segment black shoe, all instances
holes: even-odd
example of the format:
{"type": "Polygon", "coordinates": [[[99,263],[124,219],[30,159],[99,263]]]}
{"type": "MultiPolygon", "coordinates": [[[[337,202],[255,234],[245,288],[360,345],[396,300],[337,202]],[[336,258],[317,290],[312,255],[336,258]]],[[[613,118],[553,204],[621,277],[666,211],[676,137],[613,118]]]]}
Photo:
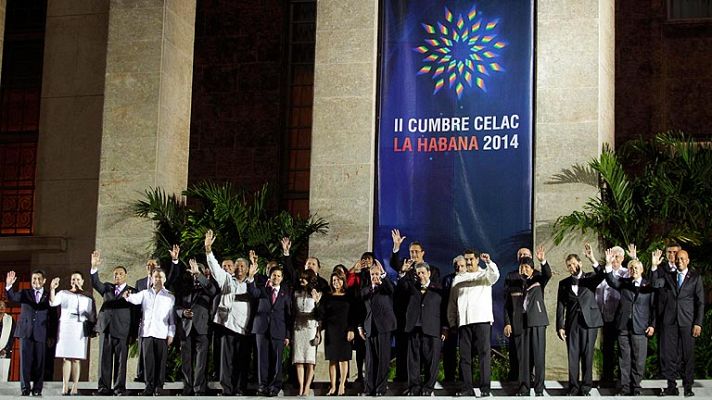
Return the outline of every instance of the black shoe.
{"type": "Polygon", "coordinates": [[[491,396],[491,392],[488,390],[481,390],[480,393],[480,397],[489,397],[491,396]]]}
{"type": "Polygon", "coordinates": [[[168,395],[168,392],[162,388],[156,388],[154,391],[153,395],[156,396],[163,396],[168,395]]]}
{"type": "Polygon", "coordinates": [[[581,396],[591,396],[590,391],[591,390],[584,390],[586,391],[581,391],[581,396]]]}
{"type": "Polygon", "coordinates": [[[662,389],[659,394],[659,396],[679,396],[679,390],[675,387],[667,387],[669,388],[662,389]]]}
{"type": "Polygon", "coordinates": [[[536,392],[535,395],[537,397],[543,397],[544,395],[544,393],[542,392],[536,392]]]}
{"type": "Polygon", "coordinates": [[[385,393],[383,392],[375,392],[374,395],[376,397],[381,397],[385,395],[385,393]]]}
{"type": "Polygon", "coordinates": [[[528,397],[530,394],[530,390],[528,389],[520,389],[515,395],[515,396],[520,397],[528,397]]]}
{"type": "Polygon", "coordinates": [[[420,395],[423,396],[429,397],[434,395],[433,392],[434,391],[428,390],[427,389],[422,391],[421,391],[420,395]]]}
{"type": "Polygon", "coordinates": [[[565,395],[570,396],[578,396],[580,392],[581,391],[577,388],[569,388],[565,393],[565,395]]]}
{"type": "Polygon", "coordinates": [[[190,388],[183,388],[181,392],[181,396],[193,396],[194,394],[193,390],[190,388]]]}
{"type": "Polygon", "coordinates": [[[31,391],[26,389],[21,391],[21,396],[29,396],[31,391]]]}
{"type": "Polygon", "coordinates": [[[636,389],[633,390],[631,395],[634,396],[640,396],[641,394],[641,390],[636,388],[636,389]]]}
{"type": "Polygon", "coordinates": [[[371,395],[370,393],[366,392],[362,392],[358,393],[358,396],[361,397],[366,397],[371,395]]]}
{"type": "Polygon", "coordinates": [[[144,383],[145,381],[143,377],[140,377],[138,376],[134,378],[133,381],[136,382],[144,383]]]}
{"type": "Polygon", "coordinates": [[[633,394],[632,392],[624,389],[621,389],[615,393],[615,396],[632,396],[633,394]]]}
{"type": "Polygon", "coordinates": [[[468,389],[470,390],[464,390],[456,393],[455,396],[458,397],[476,396],[476,395],[473,389],[468,389]]]}
{"type": "Polygon", "coordinates": [[[684,390],[684,397],[690,397],[695,396],[694,392],[690,389],[688,388],[684,390]]]}
{"type": "Polygon", "coordinates": [[[129,394],[127,390],[117,390],[112,394],[115,396],[129,396],[129,394]]]}
{"type": "Polygon", "coordinates": [[[42,396],[42,392],[40,391],[34,391],[34,389],[31,393],[32,397],[33,396],[39,397],[37,396],[42,396]]]}
{"type": "Polygon", "coordinates": [[[147,388],[145,389],[139,393],[139,396],[153,396],[154,392],[154,390],[150,388],[147,388]]]}

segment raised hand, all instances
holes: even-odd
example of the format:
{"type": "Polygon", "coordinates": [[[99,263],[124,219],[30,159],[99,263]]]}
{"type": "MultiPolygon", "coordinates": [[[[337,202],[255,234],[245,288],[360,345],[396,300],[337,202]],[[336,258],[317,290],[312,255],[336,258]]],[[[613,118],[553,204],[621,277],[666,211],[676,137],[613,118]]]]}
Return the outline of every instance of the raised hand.
{"type": "Polygon", "coordinates": [[[255,251],[253,250],[249,250],[249,259],[251,264],[258,265],[258,257],[255,251]]]}
{"type": "Polygon", "coordinates": [[[91,257],[91,267],[94,269],[98,269],[102,262],[100,250],[96,250],[92,252],[91,257]]]}
{"type": "Polygon", "coordinates": [[[281,248],[282,246],[282,251],[284,256],[288,256],[291,248],[291,241],[289,237],[284,237],[280,240],[281,248]]]}
{"type": "Polygon", "coordinates": [[[663,251],[659,249],[657,249],[651,253],[651,263],[653,267],[656,267],[661,263],[663,251]]]}
{"type": "Polygon", "coordinates": [[[171,250],[169,250],[169,253],[173,261],[178,261],[180,252],[180,248],[179,245],[175,244],[174,244],[171,250]]]}
{"type": "Polygon", "coordinates": [[[383,275],[385,274],[385,270],[382,264],[376,259],[374,259],[374,263],[379,269],[381,275],[383,275]]]}
{"type": "Polygon", "coordinates": [[[610,248],[606,250],[605,253],[606,264],[609,265],[611,264],[615,256],[612,248],[610,248]]]}
{"type": "Polygon", "coordinates": [[[191,258],[189,261],[190,270],[189,272],[194,275],[198,275],[200,272],[198,264],[196,260],[197,259],[191,258]]]}
{"type": "Polygon", "coordinates": [[[54,277],[56,278],[53,278],[50,284],[50,288],[51,290],[55,290],[59,287],[60,279],[59,277],[54,277]]]}
{"type": "MultiPolygon", "coordinates": [[[[247,276],[250,277],[254,277],[257,271],[257,263],[251,263],[248,269],[248,273],[247,276]]],[[[268,280],[268,285],[271,281],[268,280]]]]}
{"type": "Polygon", "coordinates": [[[206,253],[210,253],[212,250],[212,246],[216,238],[216,236],[212,230],[208,230],[205,234],[204,245],[206,253]]]}
{"type": "Polygon", "coordinates": [[[311,297],[314,299],[315,303],[319,303],[321,298],[322,298],[322,293],[316,290],[317,289],[312,289],[311,292],[311,297]]]}
{"type": "Polygon", "coordinates": [[[628,245],[627,253],[630,258],[633,259],[637,259],[637,250],[636,245],[631,243],[631,244],[628,245]]]}
{"type": "Polygon", "coordinates": [[[15,282],[17,278],[15,271],[9,271],[6,276],[6,287],[8,287],[12,286],[15,282]]]}
{"type": "Polygon", "coordinates": [[[407,259],[403,264],[401,270],[402,272],[406,272],[408,271],[412,268],[414,261],[411,259],[407,259]]]}
{"type": "Polygon", "coordinates": [[[593,250],[590,244],[588,242],[584,244],[584,255],[589,261],[594,262],[596,261],[594,255],[593,250]]]}
{"type": "Polygon", "coordinates": [[[545,261],[545,250],[544,246],[538,246],[536,249],[536,257],[539,262],[541,262],[545,261]]]}
{"type": "Polygon", "coordinates": [[[487,253],[481,253],[480,258],[485,264],[489,264],[491,261],[490,255],[487,253]]]}
{"type": "Polygon", "coordinates": [[[399,249],[402,243],[405,239],[407,237],[401,235],[398,229],[393,229],[391,232],[394,248],[395,249],[399,249]]]}

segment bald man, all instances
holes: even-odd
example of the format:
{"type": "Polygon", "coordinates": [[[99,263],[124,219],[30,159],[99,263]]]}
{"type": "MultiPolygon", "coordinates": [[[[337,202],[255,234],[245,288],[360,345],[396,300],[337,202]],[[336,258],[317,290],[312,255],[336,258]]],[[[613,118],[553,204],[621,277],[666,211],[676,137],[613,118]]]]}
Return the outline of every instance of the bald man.
{"type": "Polygon", "coordinates": [[[661,395],[679,396],[679,392],[676,386],[677,371],[682,372],[684,392],[685,397],[694,396],[692,389],[694,374],[694,341],[701,333],[704,314],[704,293],[701,275],[688,268],[690,262],[688,253],[683,249],[676,253],[675,259],[677,271],[670,271],[665,268],[658,269],[659,258],[654,255],[651,276],[665,300],[662,318],[657,322],[660,333],[661,363],[663,376],[667,381],[667,387],[661,391],[661,395]]]}

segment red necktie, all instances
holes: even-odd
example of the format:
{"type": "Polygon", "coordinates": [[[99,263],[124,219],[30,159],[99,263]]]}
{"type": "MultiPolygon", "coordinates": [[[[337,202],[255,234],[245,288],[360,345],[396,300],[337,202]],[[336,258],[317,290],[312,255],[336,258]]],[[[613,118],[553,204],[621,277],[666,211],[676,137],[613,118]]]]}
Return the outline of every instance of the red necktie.
{"type": "Polygon", "coordinates": [[[274,304],[277,298],[277,290],[273,288],[272,292],[272,296],[271,298],[272,304],[274,304]]]}

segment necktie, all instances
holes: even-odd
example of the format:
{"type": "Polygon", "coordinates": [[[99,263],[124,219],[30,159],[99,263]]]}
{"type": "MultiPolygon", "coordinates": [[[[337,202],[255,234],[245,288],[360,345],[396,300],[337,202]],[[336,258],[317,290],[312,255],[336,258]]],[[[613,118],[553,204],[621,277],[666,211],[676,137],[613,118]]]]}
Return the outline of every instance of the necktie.
{"type": "Polygon", "coordinates": [[[39,303],[40,301],[40,296],[41,298],[40,292],[41,291],[37,290],[35,292],[35,297],[36,303],[39,303]]]}
{"type": "Polygon", "coordinates": [[[272,293],[271,300],[272,304],[274,304],[276,300],[277,296],[277,290],[273,288],[272,293]]]}
{"type": "Polygon", "coordinates": [[[679,289],[682,285],[683,281],[683,274],[680,272],[678,272],[678,276],[677,281],[678,287],[679,289]]]}
{"type": "Polygon", "coordinates": [[[118,297],[120,293],[120,289],[119,286],[116,286],[115,291],[115,297],[118,297]]]}

